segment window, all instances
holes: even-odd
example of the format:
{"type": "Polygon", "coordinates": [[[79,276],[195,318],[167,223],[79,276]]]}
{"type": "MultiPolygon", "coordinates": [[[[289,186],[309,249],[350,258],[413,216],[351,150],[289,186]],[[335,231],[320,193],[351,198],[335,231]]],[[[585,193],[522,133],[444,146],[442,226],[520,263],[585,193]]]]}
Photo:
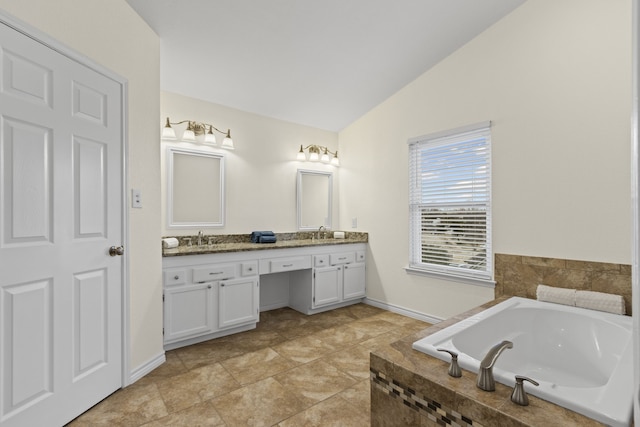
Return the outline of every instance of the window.
{"type": "Polygon", "coordinates": [[[450,131],[415,138],[409,141],[410,205],[410,262],[409,269],[482,280],[492,280],[491,221],[491,182],[490,121],[450,131]]]}

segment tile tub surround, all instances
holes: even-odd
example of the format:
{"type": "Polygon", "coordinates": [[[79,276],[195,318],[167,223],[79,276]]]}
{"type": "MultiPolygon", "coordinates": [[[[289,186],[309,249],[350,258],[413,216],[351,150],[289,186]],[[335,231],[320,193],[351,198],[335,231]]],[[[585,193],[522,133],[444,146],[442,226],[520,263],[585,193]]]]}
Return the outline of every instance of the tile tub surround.
{"type": "Polygon", "coordinates": [[[164,364],[134,384],[113,394],[70,423],[69,427],[122,426],[224,426],[231,427],[252,425],[287,427],[310,426],[369,426],[370,420],[369,351],[426,328],[429,324],[364,304],[355,305],[309,316],[287,308],[263,312],[257,329],[169,351],[164,364]]]}
{"type": "Polygon", "coordinates": [[[631,265],[582,261],[503,254],[495,254],[495,298],[506,296],[517,296],[535,299],[537,284],[543,284],[549,286],[601,292],[622,295],[625,300],[626,315],[631,315],[631,265]]]}
{"type": "Polygon", "coordinates": [[[174,237],[180,242],[177,248],[169,249],[163,248],[163,257],[177,256],[251,251],[316,246],[337,245],[368,242],[368,232],[345,232],[345,239],[334,239],[331,231],[327,231],[327,239],[312,238],[317,232],[276,233],[277,243],[251,243],[250,234],[206,235],[202,238],[203,245],[197,246],[198,236],[165,236],[164,238],[174,237]],[[189,237],[191,241],[191,246],[187,245],[189,237]],[[210,237],[213,244],[208,244],[210,237]]]}
{"type": "Polygon", "coordinates": [[[518,406],[510,401],[511,388],[496,382],[495,392],[486,392],[476,388],[476,374],[463,370],[461,379],[448,376],[448,363],[412,349],[413,342],[449,326],[507,299],[503,297],[437,324],[429,328],[372,351],[370,358],[371,398],[371,426],[434,426],[451,424],[448,420],[463,426],[530,426],[574,426],[578,427],[603,426],[598,422],[529,394],[529,407],[518,406]]]}

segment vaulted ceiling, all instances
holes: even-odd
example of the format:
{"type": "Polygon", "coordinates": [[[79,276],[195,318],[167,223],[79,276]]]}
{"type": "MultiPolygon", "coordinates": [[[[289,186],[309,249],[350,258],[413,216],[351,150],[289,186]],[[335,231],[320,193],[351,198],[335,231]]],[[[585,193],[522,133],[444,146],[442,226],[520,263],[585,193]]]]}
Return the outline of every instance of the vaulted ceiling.
{"type": "Polygon", "coordinates": [[[331,131],[339,131],[419,76],[520,5],[526,0],[126,0],[161,38],[161,89],[250,112],[331,131]]]}

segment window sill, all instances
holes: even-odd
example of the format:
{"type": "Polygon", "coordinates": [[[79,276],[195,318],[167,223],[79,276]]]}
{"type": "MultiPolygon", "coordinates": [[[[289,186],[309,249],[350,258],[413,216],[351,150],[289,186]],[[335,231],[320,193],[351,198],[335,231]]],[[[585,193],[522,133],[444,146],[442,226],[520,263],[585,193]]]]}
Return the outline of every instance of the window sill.
{"type": "Polygon", "coordinates": [[[404,267],[407,274],[430,277],[472,285],[486,287],[491,288],[495,288],[495,280],[476,278],[464,276],[459,276],[438,272],[410,267],[404,267]]]}

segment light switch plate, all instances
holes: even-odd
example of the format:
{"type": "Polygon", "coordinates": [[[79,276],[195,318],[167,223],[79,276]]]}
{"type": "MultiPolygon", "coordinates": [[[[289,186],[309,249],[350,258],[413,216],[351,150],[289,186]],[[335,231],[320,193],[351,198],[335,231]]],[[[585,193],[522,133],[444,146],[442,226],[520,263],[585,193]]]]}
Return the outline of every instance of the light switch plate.
{"type": "Polygon", "coordinates": [[[352,218],[352,228],[357,228],[357,217],[353,217],[355,218],[352,218]]]}
{"type": "Polygon", "coordinates": [[[137,189],[132,189],[132,207],[135,208],[142,208],[141,190],[137,189]]]}

